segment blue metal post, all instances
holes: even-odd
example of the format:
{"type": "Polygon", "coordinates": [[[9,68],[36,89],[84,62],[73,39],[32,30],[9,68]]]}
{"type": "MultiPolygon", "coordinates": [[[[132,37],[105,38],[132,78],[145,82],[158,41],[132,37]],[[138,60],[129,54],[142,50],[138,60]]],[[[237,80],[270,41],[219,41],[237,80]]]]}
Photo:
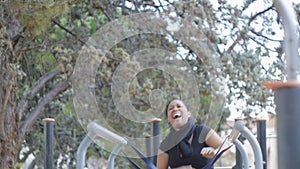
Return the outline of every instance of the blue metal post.
{"type": "Polygon", "coordinates": [[[300,97],[300,87],[283,87],[285,88],[280,88],[275,91],[275,99],[277,116],[278,148],[278,165],[279,169],[299,168],[300,164],[300,160],[296,160],[299,156],[300,152],[300,145],[299,147],[300,139],[300,132],[299,128],[300,118],[300,103],[299,105],[300,97]]]}
{"type": "Polygon", "coordinates": [[[145,134],[145,144],[146,148],[145,146],[146,150],[146,155],[147,157],[151,157],[151,154],[152,150],[151,152],[152,147],[151,143],[152,144],[151,138],[152,140],[152,136],[147,134],[146,136],[145,134]]]}
{"type": "Polygon", "coordinates": [[[150,156],[151,157],[152,157],[151,152],[152,154],[152,136],[150,135],[145,135],[145,144],[146,148],[145,146],[146,150],[146,154],[147,158],[149,158],[151,160],[150,156]]]}
{"type": "Polygon", "coordinates": [[[274,0],[274,5],[278,11],[282,18],[285,36],[284,37],[284,49],[286,58],[287,68],[286,66],[287,78],[287,82],[265,83],[265,86],[271,89],[275,90],[275,98],[277,118],[277,132],[278,138],[277,142],[278,148],[278,169],[295,168],[299,168],[300,162],[297,158],[300,153],[300,148],[299,144],[300,140],[300,132],[299,128],[300,114],[300,107],[299,103],[300,95],[300,84],[298,81],[297,76],[299,73],[299,56],[298,51],[299,47],[298,43],[299,37],[298,35],[299,31],[299,26],[296,15],[291,2],[284,0],[274,0]]]}
{"type": "Polygon", "coordinates": [[[55,120],[51,118],[46,118],[42,121],[45,122],[44,126],[45,144],[44,161],[44,168],[47,169],[53,169],[53,140],[54,130],[53,128],[55,120]]]}
{"type": "Polygon", "coordinates": [[[161,119],[157,118],[153,119],[152,118],[153,128],[153,159],[152,161],[155,165],[157,160],[157,155],[159,147],[160,141],[160,125],[161,119]]]}
{"type": "Polygon", "coordinates": [[[266,135],[266,120],[264,119],[259,119],[255,120],[257,121],[257,139],[260,145],[262,153],[263,159],[263,169],[267,169],[267,157],[266,142],[267,142],[266,135]]]}

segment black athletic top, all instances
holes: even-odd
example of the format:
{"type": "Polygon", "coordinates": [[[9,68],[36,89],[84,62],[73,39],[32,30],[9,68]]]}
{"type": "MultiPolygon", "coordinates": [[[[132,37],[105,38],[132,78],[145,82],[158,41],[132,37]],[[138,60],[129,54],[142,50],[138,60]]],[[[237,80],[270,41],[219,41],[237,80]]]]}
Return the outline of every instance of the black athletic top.
{"type": "Polygon", "coordinates": [[[187,141],[184,146],[180,145],[180,143],[175,146],[166,152],[169,156],[169,167],[174,168],[186,165],[192,165],[193,168],[200,169],[206,165],[209,161],[209,159],[202,156],[200,153],[203,147],[208,147],[208,146],[205,142],[205,138],[208,133],[211,129],[208,127],[204,125],[195,125],[190,134],[186,140],[188,141],[192,133],[193,133],[193,137],[192,142],[190,145],[187,141]],[[201,138],[200,136],[201,133],[201,138]]]}

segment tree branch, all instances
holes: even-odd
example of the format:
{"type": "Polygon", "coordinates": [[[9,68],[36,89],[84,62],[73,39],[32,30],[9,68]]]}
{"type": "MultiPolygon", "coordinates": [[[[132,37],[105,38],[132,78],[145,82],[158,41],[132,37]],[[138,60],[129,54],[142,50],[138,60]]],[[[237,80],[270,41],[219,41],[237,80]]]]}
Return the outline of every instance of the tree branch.
{"type": "Polygon", "coordinates": [[[262,14],[272,9],[273,9],[274,5],[271,6],[266,9],[262,11],[257,13],[250,18],[248,22],[248,26],[250,27],[251,22],[257,17],[262,14]]]}
{"type": "Polygon", "coordinates": [[[239,41],[243,39],[243,38],[246,34],[248,32],[242,31],[240,32],[239,33],[239,34],[236,39],[231,45],[232,46],[229,46],[225,53],[226,54],[232,53],[231,52],[238,43],[239,41]]]}
{"type": "MultiPolygon", "coordinates": [[[[236,39],[232,44],[226,51],[225,53],[227,54],[231,52],[233,49],[238,43],[247,33],[249,31],[242,30],[244,31],[240,32],[236,39]]],[[[250,18],[247,24],[249,28],[250,28],[250,25],[252,21],[254,21],[255,18],[264,13],[272,9],[273,7],[273,5],[271,6],[266,9],[262,11],[257,13],[250,18]]],[[[248,30],[252,31],[251,30],[251,29],[248,30]]],[[[252,33],[254,33],[253,30],[252,33]]]]}
{"type": "Polygon", "coordinates": [[[22,98],[17,107],[17,109],[16,109],[18,114],[19,120],[21,119],[24,112],[28,106],[28,103],[30,99],[32,99],[38,91],[39,89],[45,85],[45,83],[52,79],[52,78],[57,75],[61,72],[59,69],[55,69],[51,71],[44,75],[40,78],[39,79],[34,86],[32,86],[28,93],[22,98]]]}
{"type": "Polygon", "coordinates": [[[266,45],[260,42],[254,38],[250,36],[249,37],[250,39],[258,44],[264,48],[268,51],[269,50],[273,52],[277,52],[273,50],[268,48],[267,46],[266,48],[266,45]]]}
{"type": "Polygon", "coordinates": [[[253,29],[249,28],[251,29],[249,29],[250,31],[251,32],[257,36],[262,37],[265,39],[270,40],[268,41],[279,42],[283,42],[283,40],[279,40],[268,38],[267,36],[263,35],[262,34],[257,32],[253,29]]]}
{"type": "Polygon", "coordinates": [[[65,31],[73,36],[84,45],[87,45],[85,44],[87,43],[82,40],[74,33],[70,30],[59,23],[59,21],[57,21],[57,20],[53,18],[52,21],[52,22],[65,31]]]}
{"type": "Polygon", "coordinates": [[[37,118],[44,109],[46,105],[47,105],[53,100],[54,100],[59,93],[65,90],[69,87],[69,80],[64,80],[56,85],[38,104],[29,115],[21,127],[20,131],[20,135],[23,139],[22,140],[25,138],[25,134],[30,130],[34,123],[37,118]]]}

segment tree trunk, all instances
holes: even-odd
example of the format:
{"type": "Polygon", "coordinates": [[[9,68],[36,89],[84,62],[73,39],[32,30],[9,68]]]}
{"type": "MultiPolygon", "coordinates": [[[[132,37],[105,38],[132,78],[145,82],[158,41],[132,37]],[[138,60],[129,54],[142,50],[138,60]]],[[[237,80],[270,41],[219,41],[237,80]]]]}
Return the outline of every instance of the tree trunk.
{"type": "Polygon", "coordinates": [[[7,106],[10,107],[5,112],[1,112],[1,116],[3,113],[6,114],[5,120],[3,128],[1,128],[0,149],[0,158],[1,156],[0,164],[0,168],[3,169],[9,168],[10,169],[15,168],[16,162],[19,152],[21,145],[18,138],[18,132],[16,126],[18,126],[14,123],[16,123],[13,111],[8,110],[12,108],[11,106],[7,106]],[[1,131],[5,130],[4,133],[1,131]]]}
{"type": "Polygon", "coordinates": [[[10,6],[9,1],[2,1],[0,7],[1,16],[0,23],[0,87],[0,159],[0,169],[11,168],[15,168],[16,163],[19,152],[21,148],[22,143],[20,139],[19,134],[20,118],[16,111],[17,101],[17,77],[18,56],[15,55],[15,51],[20,37],[20,33],[24,30],[15,16],[18,13],[10,6]]]}
{"type": "Polygon", "coordinates": [[[16,161],[21,145],[18,134],[19,134],[18,129],[19,118],[16,112],[16,108],[17,96],[16,98],[17,90],[17,62],[13,52],[13,48],[10,39],[5,32],[6,28],[2,25],[0,25],[0,29],[1,31],[0,35],[1,39],[0,45],[1,49],[0,68],[0,158],[1,156],[0,165],[0,169],[11,168],[15,168],[16,161]]]}
{"type": "Polygon", "coordinates": [[[16,165],[20,150],[21,150],[23,141],[25,140],[26,134],[30,131],[38,116],[40,116],[44,109],[51,101],[55,99],[57,95],[67,89],[70,85],[69,79],[59,81],[53,88],[48,91],[35,107],[30,107],[32,112],[27,112],[26,119],[22,117],[24,113],[28,108],[28,103],[34,96],[46,83],[57,75],[63,73],[58,69],[50,72],[44,75],[37,80],[36,85],[32,86],[29,92],[24,96],[29,96],[20,99],[18,93],[18,66],[20,66],[19,59],[23,56],[19,52],[21,41],[25,41],[26,37],[23,34],[25,29],[16,16],[21,16],[20,11],[20,6],[16,7],[12,5],[13,1],[0,1],[0,81],[0,169],[4,169],[8,168],[11,169],[16,168],[16,165]]]}

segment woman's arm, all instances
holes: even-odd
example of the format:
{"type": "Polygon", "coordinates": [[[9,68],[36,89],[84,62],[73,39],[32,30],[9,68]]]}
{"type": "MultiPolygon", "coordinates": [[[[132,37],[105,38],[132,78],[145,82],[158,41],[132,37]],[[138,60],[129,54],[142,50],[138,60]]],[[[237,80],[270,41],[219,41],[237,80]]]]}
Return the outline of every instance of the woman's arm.
{"type": "Polygon", "coordinates": [[[213,149],[218,149],[219,147],[222,143],[223,142],[221,137],[213,130],[210,130],[205,139],[206,144],[209,146],[215,148],[213,149]]]}
{"type": "Polygon", "coordinates": [[[168,154],[160,150],[158,150],[157,161],[157,169],[166,169],[168,168],[168,164],[169,158],[168,154]]]}
{"type": "Polygon", "coordinates": [[[213,158],[216,153],[217,149],[221,146],[222,142],[222,140],[220,136],[213,130],[210,130],[205,139],[206,144],[210,147],[206,147],[201,150],[201,153],[204,157],[209,158],[213,158]]]}

